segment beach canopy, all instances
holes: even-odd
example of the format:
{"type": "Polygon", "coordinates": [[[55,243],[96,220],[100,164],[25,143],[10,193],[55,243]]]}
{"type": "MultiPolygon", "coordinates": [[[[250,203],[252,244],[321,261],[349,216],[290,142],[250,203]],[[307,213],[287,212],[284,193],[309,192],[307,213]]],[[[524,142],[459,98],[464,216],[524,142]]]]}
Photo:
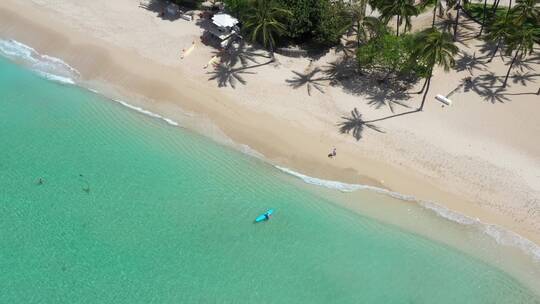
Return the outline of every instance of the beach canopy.
{"type": "Polygon", "coordinates": [[[212,17],[212,19],[214,24],[219,27],[227,28],[231,28],[238,24],[238,20],[235,18],[227,14],[217,14],[212,17]]]}

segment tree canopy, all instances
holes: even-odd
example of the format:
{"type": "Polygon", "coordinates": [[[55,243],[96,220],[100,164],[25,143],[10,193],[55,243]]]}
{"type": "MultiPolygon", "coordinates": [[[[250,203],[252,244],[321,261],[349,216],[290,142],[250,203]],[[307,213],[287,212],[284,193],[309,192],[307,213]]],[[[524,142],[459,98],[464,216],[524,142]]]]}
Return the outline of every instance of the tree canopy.
{"type": "MultiPolygon", "coordinates": [[[[253,7],[271,6],[282,11],[290,12],[278,20],[283,24],[283,29],[279,31],[279,35],[272,35],[276,41],[272,41],[274,44],[279,42],[278,37],[283,41],[292,41],[297,43],[310,42],[316,43],[325,46],[331,46],[336,45],[341,37],[347,29],[350,22],[347,5],[343,1],[321,0],[223,0],[228,10],[245,24],[250,24],[247,29],[250,35],[252,30],[256,28],[253,24],[255,20],[252,15],[254,12],[253,7]]],[[[259,20],[264,20],[259,15],[259,20]]]]}

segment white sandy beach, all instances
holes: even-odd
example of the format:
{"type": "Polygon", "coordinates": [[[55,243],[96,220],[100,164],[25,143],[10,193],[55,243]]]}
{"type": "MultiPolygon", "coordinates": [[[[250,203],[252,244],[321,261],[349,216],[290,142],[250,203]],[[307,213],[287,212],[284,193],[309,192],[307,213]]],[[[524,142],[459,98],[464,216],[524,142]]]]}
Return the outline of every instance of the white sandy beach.
{"type": "MultiPolygon", "coordinates": [[[[462,28],[458,72],[436,70],[425,111],[373,123],[386,133],[381,133],[368,129],[364,130],[362,139],[357,141],[349,135],[339,134],[337,124],[356,107],[367,121],[395,114],[416,109],[422,95],[411,94],[411,99],[400,101],[411,108],[396,104],[383,92],[372,92],[374,87],[359,80],[332,81],[325,78],[324,70],[332,63],[340,60],[342,55],[332,50],[311,64],[307,58],[296,59],[277,55],[277,62],[237,72],[245,82],[236,81],[234,88],[226,80],[221,88],[212,76],[213,67],[203,68],[217,52],[200,42],[203,30],[198,21],[164,20],[158,17],[156,12],[139,7],[138,0],[93,1],[81,3],[68,0],[5,0],[0,3],[0,39],[14,39],[34,47],[41,52],[61,58],[79,70],[86,84],[112,94],[103,84],[112,84],[114,91],[134,104],[179,121],[186,121],[185,112],[195,113],[197,120],[186,122],[206,135],[217,136],[223,133],[237,143],[244,144],[261,153],[272,163],[312,176],[351,183],[370,184],[438,203],[463,214],[514,230],[540,245],[540,96],[536,95],[540,85],[540,76],[531,77],[540,70],[540,62],[529,62],[533,69],[528,74],[515,68],[506,91],[498,92],[509,58],[498,56],[490,64],[476,63],[470,58],[483,56],[477,48],[482,43],[474,39],[466,26],[462,28]],[[306,85],[292,88],[296,73],[305,74],[320,68],[313,78],[321,78],[308,94],[306,85]],[[450,95],[454,106],[444,108],[433,99],[436,94],[450,95]],[[337,148],[337,157],[333,161],[326,156],[333,145],[337,148]],[[464,78],[471,76],[472,84],[466,84],[464,78]],[[217,127],[209,127],[208,120],[217,127]]],[[[426,12],[416,23],[431,23],[431,12],[426,12]]],[[[268,58],[254,56],[257,63],[264,63],[268,58]]],[[[463,18],[468,27],[474,29],[475,25],[463,18]]]]}

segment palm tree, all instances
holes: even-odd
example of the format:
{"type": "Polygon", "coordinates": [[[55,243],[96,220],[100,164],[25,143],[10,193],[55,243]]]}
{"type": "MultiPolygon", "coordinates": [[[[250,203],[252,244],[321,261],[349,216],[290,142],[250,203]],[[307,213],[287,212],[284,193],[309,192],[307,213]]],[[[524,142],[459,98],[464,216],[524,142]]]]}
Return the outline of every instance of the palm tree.
{"type": "Polygon", "coordinates": [[[366,9],[368,2],[367,0],[359,0],[352,3],[351,1],[349,8],[349,12],[351,16],[351,22],[350,26],[353,28],[356,34],[356,39],[357,47],[360,46],[360,41],[366,38],[365,32],[363,28],[363,23],[366,13],[366,9]]]}
{"type": "Polygon", "coordinates": [[[237,19],[241,19],[244,15],[247,9],[248,5],[249,5],[248,0],[225,0],[224,2],[226,6],[228,11],[232,13],[237,19]]]}
{"type": "Polygon", "coordinates": [[[403,18],[405,21],[405,27],[404,32],[411,28],[411,17],[418,15],[418,9],[414,5],[413,0],[387,0],[381,7],[381,16],[385,23],[388,23],[393,16],[397,16],[396,25],[396,35],[399,36],[399,28],[403,22],[403,18]]]}
{"type": "Polygon", "coordinates": [[[522,25],[526,20],[540,20],[540,6],[538,6],[540,0],[517,0],[515,6],[512,10],[512,13],[517,17],[515,21],[522,25]]]}
{"type": "Polygon", "coordinates": [[[513,29],[515,25],[508,21],[507,15],[503,17],[501,16],[497,16],[493,23],[488,26],[487,32],[486,39],[491,42],[496,43],[496,48],[492,53],[490,58],[488,62],[492,61],[498,50],[500,48],[501,42],[507,40],[509,34],[513,29]]]}
{"type": "Polygon", "coordinates": [[[355,25],[355,32],[357,40],[357,47],[360,46],[360,42],[365,42],[376,37],[388,32],[388,30],[385,24],[381,22],[381,20],[375,17],[369,16],[364,17],[360,23],[355,25]]]}
{"type": "Polygon", "coordinates": [[[442,66],[445,71],[447,71],[456,64],[453,58],[458,52],[458,48],[454,44],[452,35],[446,32],[440,31],[434,28],[429,28],[418,34],[417,41],[417,47],[413,53],[413,57],[427,65],[428,69],[428,73],[426,81],[427,85],[423,95],[422,102],[418,111],[422,111],[424,106],[427,94],[429,90],[431,80],[433,72],[433,68],[437,65],[442,66]]]}
{"type": "Polygon", "coordinates": [[[487,0],[484,0],[483,10],[483,14],[481,27],[478,36],[479,37],[481,36],[486,23],[487,11],[487,0]]]}
{"type": "Polygon", "coordinates": [[[498,6],[500,2],[500,0],[495,0],[493,4],[491,10],[492,8],[492,14],[494,15],[496,13],[498,6]]]}
{"type": "Polygon", "coordinates": [[[508,16],[512,8],[512,0],[509,0],[509,4],[507,9],[506,16],[508,16]]]}
{"type": "Polygon", "coordinates": [[[456,11],[456,15],[454,27],[453,41],[456,41],[457,37],[457,32],[458,28],[459,20],[461,5],[461,0],[457,0],[457,1],[455,4],[456,11]]]}
{"type": "Polygon", "coordinates": [[[253,2],[252,6],[248,11],[244,27],[244,29],[250,33],[250,40],[262,43],[265,48],[269,48],[272,59],[274,59],[274,50],[276,38],[281,35],[286,31],[286,26],[280,21],[285,17],[291,15],[290,11],[283,9],[272,0],[257,0],[253,2]]]}
{"type": "Polygon", "coordinates": [[[443,6],[442,1],[440,0],[424,0],[420,5],[422,9],[429,5],[434,5],[433,10],[432,27],[436,26],[435,25],[436,17],[436,12],[438,8],[441,15],[442,14],[443,6]]]}
{"type": "Polygon", "coordinates": [[[535,42],[540,40],[540,28],[534,26],[528,25],[524,25],[521,27],[514,27],[514,31],[511,32],[507,35],[505,43],[507,46],[506,54],[511,55],[515,50],[515,53],[505,77],[502,87],[504,88],[506,87],[510,72],[518,56],[522,59],[531,54],[533,50],[535,42]]]}

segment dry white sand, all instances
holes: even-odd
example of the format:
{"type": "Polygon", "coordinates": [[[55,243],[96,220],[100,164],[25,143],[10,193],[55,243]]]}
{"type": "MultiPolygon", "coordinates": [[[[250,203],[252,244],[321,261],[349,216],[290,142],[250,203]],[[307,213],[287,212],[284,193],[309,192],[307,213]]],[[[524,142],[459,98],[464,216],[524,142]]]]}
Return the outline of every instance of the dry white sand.
{"type": "MultiPolygon", "coordinates": [[[[426,107],[423,112],[398,117],[374,123],[386,133],[366,129],[360,142],[338,132],[337,123],[355,107],[367,121],[397,113],[409,111],[419,105],[422,96],[413,94],[400,102],[411,108],[396,104],[383,92],[377,92],[374,85],[362,85],[363,80],[329,81],[323,72],[333,62],[339,61],[343,55],[332,50],[312,63],[306,58],[295,59],[277,55],[278,62],[232,73],[246,82],[234,81],[234,87],[227,81],[219,88],[211,67],[203,69],[217,52],[198,39],[203,31],[199,21],[161,20],[155,11],[140,8],[137,0],[100,0],[81,2],[66,0],[3,0],[0,4],[0,38],[12,38],[33,46],[42,52],[62,58],[81,71],[86,81],[93,83],[104,81],[114,85],[119,92],[132,98],[132,102],[168,117],[185,119],[185,110],[198,114],[197,119],[208,118],[217,128],[198,121],[191,123],[211,136],[223,132],[236,142],[246,144],[265,155],[271,162],[312,176],[354,183],[368,183],[436,202],[467,215],[504,226],[540,244],[540,96],[535,95],[540,86],[540,77],[530,77],[539,71],[539,62],[528,62],[532,69],[527,73],[515,68],[506,91],[497,91],[510,58],[498,56],[489,64],[475,63],[469,58],[486,56],[479,51],[480,42],[472,37],[477,26],[468,22],[461,29],[460,42],[459,71],[447,73],[436,69],[426,107]],[[312,78],[320,78],[308,93],[307,84],[294,89],[287,80],[294,82],[297,75],[311,72],[321,68],[312,78]],[[433,99],[436,94],[451,94],[453,107],[443,107],[433,99]],[[333,146],[337,147],[337,159],[331,160],[325,156],[333,146]],[[466,85],[464,79],[472,76],[472,85],[466,85]],[[144,95],[147,99],[134,99],[144,95]]],[[[432,22],[430,11],[415,20],[416,27],[432,22]]],[[[258,63],[264,63],[267,58],[254,56],[258,63]]]]}

